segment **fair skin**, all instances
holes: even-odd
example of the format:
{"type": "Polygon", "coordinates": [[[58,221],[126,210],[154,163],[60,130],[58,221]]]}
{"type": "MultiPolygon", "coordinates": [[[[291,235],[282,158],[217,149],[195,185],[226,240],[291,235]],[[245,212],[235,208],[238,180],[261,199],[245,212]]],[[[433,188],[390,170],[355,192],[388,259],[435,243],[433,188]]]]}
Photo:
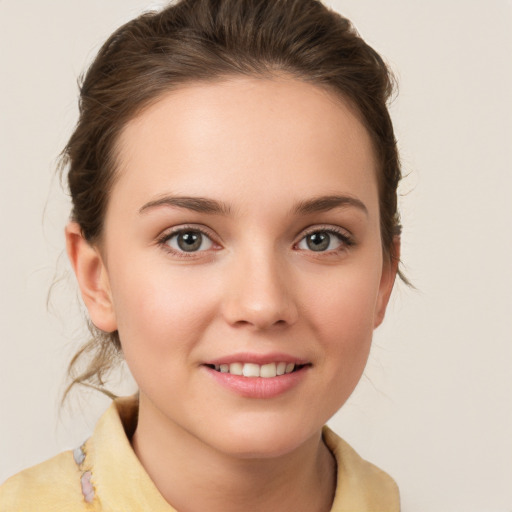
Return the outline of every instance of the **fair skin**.
{"type": "Polygon", "coordinates": [[[192,84],[165,95],[128,123],[119,140],[118,173],[108,205],[101,244],[93,247],[84,240],[76,223],[67,227],[68,252],[93,324],[107,332],[118,330],[124,355],[140,390],[139,422],[131,444],[164,498],[181,512],[259,510],[330,511],[335,485],[335,462],[321,439],[321,427],[347,400],[361,376],[368,356],[374,328],[382,321],[396,273],[396,264],[383,256],[380,234],[376,160],[369,135],[353,109],[331,92],[290,78],[269,79],[240,77],[207,84],[192,84]],[[231,375],[229,363],[252,363],[251,369],[268,365],[270,378],[231,375]],[[282,362],[296,362],[294,372],[273,376],[282,362]]]}

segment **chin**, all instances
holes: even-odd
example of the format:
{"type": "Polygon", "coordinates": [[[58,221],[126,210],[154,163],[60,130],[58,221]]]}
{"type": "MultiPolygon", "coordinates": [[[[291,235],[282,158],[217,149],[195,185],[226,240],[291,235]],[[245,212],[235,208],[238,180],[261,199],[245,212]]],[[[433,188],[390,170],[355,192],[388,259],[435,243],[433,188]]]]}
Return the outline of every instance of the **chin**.
{"type": "Polygon", "coordinates": [[[304,425],[297,426],[285,425],[281,422],[277,424],[271,424],[267,422],[262,421],[248,426],[227,428],[216,440],[212,439],[211,444],[216,447],[219,451],[237,458],[246,459],[264,459],[280,457],[291,453],[317,434],[320,435],[321,427],[309,429],[304,428],[304,425]]]}

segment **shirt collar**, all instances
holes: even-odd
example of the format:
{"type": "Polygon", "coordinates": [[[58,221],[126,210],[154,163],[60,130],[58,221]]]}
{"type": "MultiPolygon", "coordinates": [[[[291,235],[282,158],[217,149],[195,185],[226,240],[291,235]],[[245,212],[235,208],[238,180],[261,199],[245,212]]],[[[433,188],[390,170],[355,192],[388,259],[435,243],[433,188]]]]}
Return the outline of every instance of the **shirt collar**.
{"type": "MultiPolygon", "coordinates": [[[[116,510],[172,512],[178,512],[166,502],[146,472],[133,450],[129,440],[135,431],[138,413],[138,396],[134,396],[116,399],[100,419],[91,438],[84,445],[85,460],[81,466],[82,471],[91,471],[90,481],[94,489],[94,499],[100,501],[104,510],[116,510]]],[[[324,442],[336,458],[337,466],[337,488],[331,512],[371,512],[377,510],[396,512],[400,511],[398,488],[389,475],[370,463],[362,459],[350,446],[327,427],[323,427],[324,442]]]]}

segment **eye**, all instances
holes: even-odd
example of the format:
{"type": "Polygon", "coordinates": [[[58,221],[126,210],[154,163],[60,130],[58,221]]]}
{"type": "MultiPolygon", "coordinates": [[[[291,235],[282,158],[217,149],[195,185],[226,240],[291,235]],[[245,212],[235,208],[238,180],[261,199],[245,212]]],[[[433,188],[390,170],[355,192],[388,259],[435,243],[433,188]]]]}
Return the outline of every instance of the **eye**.
{"type": "Polygon", "coordinates": [[[307,250],[317,252],[335,251],[343,247],[352,245],[350,238],[346,235],[333,230],[318,230],[307,234],[301,239],[297,245],[297,248],[301,250],[307,250]]]}
{"type": "Polygon", "coordinates": [[[213,246],[213,242],[206,234],[196,229],[186,229],[171,234],[165,237],[164,243],[173,250],[177,252],[185,252],[189,253],[210,250],[213,246]]]}

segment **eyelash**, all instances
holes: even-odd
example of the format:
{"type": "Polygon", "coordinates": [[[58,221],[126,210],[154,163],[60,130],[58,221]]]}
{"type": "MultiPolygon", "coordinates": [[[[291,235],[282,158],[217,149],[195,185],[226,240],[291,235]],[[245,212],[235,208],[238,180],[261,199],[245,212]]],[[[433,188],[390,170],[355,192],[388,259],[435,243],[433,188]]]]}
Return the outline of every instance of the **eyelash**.
{"type": "Polygon", "coordinates": [[[217,245],[210,232],[199,226],[189,226],[185,225],[169,232],[167,232],[157,239],[157,244],[163,248],[167,252],[180,258],[192,258],[197,257],[197,254],[206,251],[193,251],[189,252],[176,250],[169,246],[168,243],[172,238],[181,234],[189,232],[200,233],[212,242],[212,244],[217,245]]]}
{"type": "MultiPolygon", "coordinates": [[[[325,233],[329,235],[333,235],[341,241],[341,247],[326,251],[315,251],[311,250],[305,252],[318,253],[319,255],[326,254],[338,254],[355,245],[353,238],[345,230],[339,229],[333,226],[315,226],[315,227],[305,231],[294,245],[295,248],[301,242],[309,236],[320,233],[325,233]]],[[[194,258],[199,254],[207,251],[192,251],[188,252],[175,250],[168,245],[169,240],[178,235],[189,232],[193,232],[200,233],[211,241],[212,244],[217,245],[210,232],[199,226],[187,226],[185,225],[164,234],[157,239],[157,244],[163,248],[167,252],[181,258],[194,258]]]]}
{"type": "Polygon", "coordinates": [[[346,230],[330,225],[331,226],[316,226],[307,230],[302,234],[300,240],[293,246],[296,246],[310,235],[321,233],[325,233],[329,235],[333,235],[340,240],[341,246],[338,248],[326,251],[315,251],[311,250],[306,252],[320,255],[333,254],[338,254],[355,245],[355,242],[353,238],[346,230]]]}

